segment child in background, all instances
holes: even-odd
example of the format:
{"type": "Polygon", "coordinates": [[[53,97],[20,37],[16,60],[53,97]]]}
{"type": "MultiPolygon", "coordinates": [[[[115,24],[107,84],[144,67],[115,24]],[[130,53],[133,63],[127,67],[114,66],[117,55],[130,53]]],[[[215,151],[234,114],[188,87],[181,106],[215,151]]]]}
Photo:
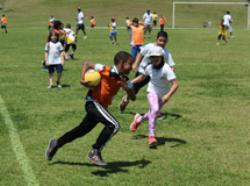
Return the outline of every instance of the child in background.
{"type": "Polygon", "coordinates": [[[127,31],[130,32],[131,30],[130,26],[132,22],[131,21],[129,17],[126,17],[125,23],[126,25],[127,31]]]}
{"type": "Polygon", "coordinates": [[[131,54],[133,58],[136,58],[137,53],[140,51],[140,47],[144,44],[144,25],[141,23],[140,23],[138,18],[134,18],[132,21],[132,24],[130,25],[131,31],[131,54]]]}
{"type": "Polygon", "coordinates": [[[1,28],[3,31],[3,33],[7,34],[8,33],[7,28],[7,19],[6,15],[3,14],[1,18],[1,28]]]}
{"type": "Polygon", "coordinates": [[[55,22],[55,17],[54,16],[50,16],[48,23],[48,29],[49,31],[53,28],[54,20],[55,22]]]}
{"type": "Polygon", "coordinates": [[[222,19],[219,25],[219,30],[218,34],[217,41],[216,45],[220,45],[220,41],[222,41],[222,39],[225,43],[226,45],[227,43],[227,30],[223,23],[223,19],[222,19]]]}
{"type": "Polygon", "coordinates": [[[67,24],[65,28],[64,27],[65,37],[65,59],[68,60],[69,58],[74,59],[74,53],[77,48],[76,41],[76,36],[74,32],[71,28],[71,24],[67,24]],[[69,52],[70,48],[72,48],[71,52],[69,52]]]}
{"type": "Polygon", "coordinates": [[[168,64],[164,60],[164,54],[162,48],[163,47],[155,46],[150,52],[149,56],[151,61],[150,65],[145,68],[144,74],[142,74],[132,81],[135,83],[142,81],[149,76],[150,79],[147,90],[147,96],[150,108],[148,112],[144,115],[136,114],[133,121],[130,126],[131,132],[136,132],[137,128],[143,121],[148,120],[149,126],[148,124],[149,129],[148,142],[150,148],[156,147],[157,141],[155,133],[157,116],[160,114],[160,109],[169,101],[172,96],[176,91],[178,87],[178,85],[175,74],[168,64]]]}
{"type": "Polygon", "coordinates": [[[114,17],[113,18],[112,16],[111,21],[109,24],[110,33],[109,34],[110,41],[111,41],[113,45],[117,45],[117,26],[116,21],[114,17]]]}
{"type": "Polygon", "coordinates": [[[86,115],[78,126],[67,132],[59,138],[50,140],[46,154],[46,159],[50,161],[59,149],[63,147],[66,144],[71,142],[76,139],[84,136],[97,126],[98,123],[102,123],[104,126],[96,141],[92,146],[92,150],[88,153],[87,158],[94,164],[99,166],[103,166],[107,165],[102,158],[101,152],[106,144],[118,131],[120,127],[119,123],[110,113],[107,108],[112,104],[112,99],[118,92],[121,87],[133,101],[135,96],[131,88],[131,84],[127,77],[132,67],[133,59],[129,53],[121,51],[115,55],[114,60],[114,66],[112,67],[107,66],[100,64],[94,64],[89,62],[85,62],[82,67],[80,83],[84,86],[90,89],[89,90],[86,97],[85,110],[86,108],[86,115]],[[95,87],[90,87],[87,81],[84,80],[85,73],[91,69],[93,69],[99,72],[101,76],[101,81],[99,85],[95,87]]]}
{"type": "Polygon", "coordinates": [[[164,31],[164,29],[166,22],[167,22],[165,17],[164,16],[160,16],[159,21],[160,27],[160,31],[164,31]]]}
{"type": "Polygon", "coordinates": [[[94,16],[91,16],[90,21],[90,27],[92,31],[95,27],[96,25],[96,18],[95,20],[94,16]]]}
{"type": "Polygon", "coordinates": [[[153,26],[156,27],[157,26],[158,14],[155,12],[154,11],[152,15],[153,21],[153,26]]]}
{"type": "Polygon", "coordinates": [[[51,32],[48,37],[48,41],[45,46],[45,62],[48,67],[49,75],[49,84],[48,88],[52,88],[53,86],[53,75],[56,68],[57,74],[57,81],[56,81],[58,89],[59,88],[61,88],[61,78],[63,70],[64,60],[64,50],[62,45],[60,41],[59,42],[59,37],[57,33],[51,32]]]}

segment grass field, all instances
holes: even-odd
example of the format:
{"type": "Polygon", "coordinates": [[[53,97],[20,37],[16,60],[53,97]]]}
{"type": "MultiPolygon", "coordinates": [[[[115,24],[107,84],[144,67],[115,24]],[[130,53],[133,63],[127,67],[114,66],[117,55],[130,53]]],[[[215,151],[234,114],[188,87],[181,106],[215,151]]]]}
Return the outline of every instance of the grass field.
{"type": "MultiPolygon", "coordinates": [[[[60,186],[73,185],[135,185],[142,186],[146,185],[193,186],[245,186],[250,185],[250,127],[249,123],[250,101],[250,93],[249,31],[235,28],[235,37],[230,40],[228,45],[216,46],[217,29],[181,30],[167,30],[170,36],[168,47],[171,51],[176,62],[176,72],[180,85],[177,93],[163,111],[169,113],[165,119],[158,122],[157,135],[159,139],[159,147],[155,150],[149,149],[147,145],[147,123],[140,127],[136,134],[131,134],[128,129],[133,116],[127,112],[145,112],[148,108],[145,93],[145,87],[139,94],[136,102],[130,104],[125,114],[120,114],[118,108],[119,102],[123,94],[122,91],[117,95],[110,110],[121,123],[121,130],[107,145],[103,152],[103,156],[110,165],[106,167],[91,166],[85,156],[102,128],[101,124],[85,137],[75,141],[61,149],[55,157],[53,162],[49,163],[44,159],[44,154],[49,138],[57,137],[77,125],[84,115],[83,98],[88,90],[79,84],[79,78],[82,61],[87,59],[97,62],[111,65],[115,53],[120,50],[129,51],[128,35],[125,30],[119,30],[118,40],[119,46],[112,46],[107,38],[108,30],[95,30],[88,33],[88,40],[83,40],[80,36],[75,60],[66,62],[63,77],[63,83],[68,86],[60,90],[56,88],[47,90],[47,74],[41,71],[41,62],[43,55],[44,41],[47,35],[46,24],[53,7],[56,15],[64,16],[62,12],[55,8],[58,2],[63,10],[68,8],[66,1],[27,0],[18,5],[13,0],[6,3],[6,14],[14,20],[10,22],[10,32],[7,36],[0,34],[0,107],[0,142],[1,146],[0,155],[0,186],[18,186],[27,185],[27,181],[32,180],[31,185],[56,185],[60,186]],[[20,156],[17,133],[19,136],[27,157],[20,156]],[[11,127],[11,123],[8,119],[8,113],[16,132],[11,127]],[[27,160],[31,169],[25,169],[27,160]],[[8,112],[3,112],[3,107],[7,108],[8,112]],[[19,152],[19,160],[14,152],[19,152]],[[24,173],[24,169],[29,173],[24,173]]],[[[80,1],[86,5],[87,12],[96,10],[99,17],[103,14],[103,21],[108,20],[111,13],[102,10],[102,1],[80,1]]],[[[122,16],[128,14],[125,10],[120,14],[121,10],[118,5],[121,1],[112,1],[106,1],[110,9],[114,5],[114,12],[122,16]]],[[[146,3],[160,12],[165,9],[152,1],[132,1],[138,6],[146,3]]],[[[71,1],[72,18],[66,15],[64,19],[68,21],[73,20],[74,14],[74,7],[80,5],[78,0],[71,1]]],[[[140,8],[142,14],[146,5],[140,8]]],[[[153,37],[145,42],[153,42],[153,37]]],[[[166,5],[170,5],[170,1],[166,1],[166,5]]],[[[131,11],[136,12],[132,7],[131,11]]],[[[153,36],[158,32],[154,31],[153,36]]]]}

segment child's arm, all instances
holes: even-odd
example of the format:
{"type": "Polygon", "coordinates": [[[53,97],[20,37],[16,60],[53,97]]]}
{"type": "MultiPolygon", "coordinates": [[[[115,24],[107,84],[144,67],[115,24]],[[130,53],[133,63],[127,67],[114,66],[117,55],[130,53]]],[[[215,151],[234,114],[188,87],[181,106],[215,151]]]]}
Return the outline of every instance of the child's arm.
{"type": "Polygon", "coordinates": [[[61,64],[64,65],[64,60],[65,56],[64,58],[65,54],[63,50],[60,55],[61,60],[61,64]]]}
{"type": "Polygon", "coordinates": [[[175,79],[171,81],[172,84],[170,89],[166,95],[165,93],[164,97],[163,95],[161,99],[164,104],[169,101],[169,100],[176,91],[177,90],[179,86],[177,80],[175,79]]]}
{"type": "Polygon", "coordinates": [[[80,83],[85,86],[89,88],[91,87],[88,85],[88,81],[85,81],[84,78],[86,72],[90,69],[95,69],[95,65],[97,65],[91,62],[87,61],[83,63],[81,72],[80,83]]]}
{"type": "Polygon", "coordinates": [[[138,76],[130,82],[133,84],[134,84],[138,83],[142,81],[146,78],[146,76],[141,74],[141,75],[138,76]]]}
{"type": "Polygon", "coordinates": [[[132,66],[132,69],[135,71],[137,68],[143,57],[141,53],[139,52],[136,57],[136,59],[132,66]]]}
{"type": "Polygon", "coordinates": [[[126,92],[128,96],[128,98],[132,100],[133,101],[135,101],[136,97],[136,96],[132,88],[133,88],[133,86],[131,82],[125,78],[123,79],[122,80],[122,87],[126,92]]]}
{"type": "Polygon", "coordinates": [[[46,50],[44,56],[45,64],[48,65],[48,52],[46,50]]]}

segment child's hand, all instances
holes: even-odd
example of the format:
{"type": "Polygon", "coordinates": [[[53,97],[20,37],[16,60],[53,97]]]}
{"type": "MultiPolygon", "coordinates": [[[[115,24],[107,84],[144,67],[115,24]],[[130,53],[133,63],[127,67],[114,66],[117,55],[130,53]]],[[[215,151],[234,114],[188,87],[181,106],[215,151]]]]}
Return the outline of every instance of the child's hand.
{"type": "Polygon", "coordinates": [[[89,81],[83,80],[81,80],[80,83],[86,87],[89,88],[93,88],[89,85],[89,81]]]}
{"type": "Polygon", "coordinates": [[[165,104],[167,101],[168,103],[169,98],[164,96],[161,98],[162,103],[165,104]]]}

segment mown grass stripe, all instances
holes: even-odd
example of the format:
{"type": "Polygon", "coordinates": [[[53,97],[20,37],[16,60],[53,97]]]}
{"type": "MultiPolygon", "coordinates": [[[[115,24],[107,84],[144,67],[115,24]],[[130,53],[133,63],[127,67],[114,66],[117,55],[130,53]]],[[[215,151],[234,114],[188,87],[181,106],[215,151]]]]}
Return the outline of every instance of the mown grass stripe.
{"type": "Polygon", "coordinates": [[[16,128],[15,127],[12,121],[8,111],[3,100],[1,94],[0,97],[0,111],[3,117],[3,119],[8,129],[12,147],[17,159],[18,163],[19,163],[24,175],[25,181],[26,181],[28,186],[38,186],[39,184],[36,178],[30,165],[29,166],[29,161],[27,157],[23,146],[20,140],[20,138],[16,128]]]}

